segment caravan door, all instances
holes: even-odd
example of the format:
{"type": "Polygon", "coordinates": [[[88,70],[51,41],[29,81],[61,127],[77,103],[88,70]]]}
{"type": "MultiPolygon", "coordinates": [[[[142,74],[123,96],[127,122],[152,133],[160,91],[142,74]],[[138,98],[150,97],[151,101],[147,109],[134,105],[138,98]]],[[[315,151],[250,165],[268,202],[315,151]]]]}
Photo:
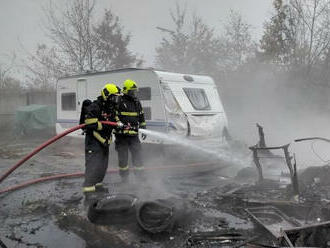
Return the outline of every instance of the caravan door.
{"type": "Polygon", "coordinates": [[[80,117],[82,104],[85,99],[87,99],[87,79],[83,78],[78,78],[77,81],[76,85],[77,93],[77,99],[76,97],[77,103],[77,115],[78,119],[80,117]]]}

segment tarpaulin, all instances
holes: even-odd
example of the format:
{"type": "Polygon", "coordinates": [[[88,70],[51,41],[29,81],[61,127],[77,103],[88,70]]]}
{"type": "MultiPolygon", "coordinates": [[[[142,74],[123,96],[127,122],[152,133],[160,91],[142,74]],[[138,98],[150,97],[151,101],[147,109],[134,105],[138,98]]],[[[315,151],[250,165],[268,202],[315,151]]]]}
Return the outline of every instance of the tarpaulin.
{"type": "Polygon", "coordinates": [[[21,107],[16,111],[15,120],[15,127],[16,131],[20,134],[27,134],[32,133],[35,131],[47,131],[54,130],[56,121],[56,105],[29,105],[27,106],[21,107]]]}

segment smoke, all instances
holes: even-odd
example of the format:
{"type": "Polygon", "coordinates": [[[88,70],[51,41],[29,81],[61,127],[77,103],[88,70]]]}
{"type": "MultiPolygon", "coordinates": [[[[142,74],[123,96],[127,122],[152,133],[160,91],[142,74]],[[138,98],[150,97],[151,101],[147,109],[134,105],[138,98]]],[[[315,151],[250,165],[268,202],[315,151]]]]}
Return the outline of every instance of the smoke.
{"type": "MultiPolygon", "coordinates": [[[[259,140],[256,124],[257,122],[264,127],[265,138],[267,146],[278,146],[291,143],[290,148],[291,153],[295,153],[297,161],[298,168],[314,165],[319,165],[323,163],[314,153],[310,146],[312,142],[295,143],[293,139],[308,137],[320,136],[321,137],[330,138],[328,95],[330,89],[318,86],[311,83],[307,85],[299,74],[294,77],[289,78],[283,73],[275,73],[273,68],[264,66],[245,72],[238,73],[227,81],[223,83],[222,90],[220,89],[225,108],[229,121],[229,128],[235,139],[242,141],[248,146],[255,145],[259,140]]],[[[330,144],[317,142],[314,147],[315,151],[320,153],[321,156],[325,161],[329,159],[326,155],[330,150],[330,144]]]]}
{"type": "Polygon", "coordinates": [[[145,168],[145,180],[141,181],[131,172],[130,176],[136,184],[135,192],[140,200],[148,200],[165,199],[171,197],[179,197],[188,198],[197,193],[220,185],[226,181],[226,177],[236,175],[237,171],[250,164],[250,159],[245,151],[244,156],[231,150],[218,139],[200,140],[196,141],[183,137],[179,137],[172,134],[161,133],[149,129],[140,131],[149,137],[161,140],[164,144],[143,144],[143,156],[145,168]]]}

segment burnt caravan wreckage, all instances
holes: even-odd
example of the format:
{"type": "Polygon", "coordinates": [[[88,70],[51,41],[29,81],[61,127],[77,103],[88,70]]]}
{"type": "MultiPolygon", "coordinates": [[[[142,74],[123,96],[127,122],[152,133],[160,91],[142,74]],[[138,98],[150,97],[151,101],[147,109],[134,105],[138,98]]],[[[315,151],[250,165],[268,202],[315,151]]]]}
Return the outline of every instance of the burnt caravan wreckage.
{"type": "MultiPolygon", "coordinates": [[[[248,147],[252,151],[253,161],[257,169],[257,180],[256,185],[252,188],[245,189],[249,204],[256,204],[256,206],[249,205],[245,210],[255,223],[261,226],[277,240],[277,245],[283,247],[330,247],[330,211],[329,204],[330,200],[327,191],[330,187],[327,179],[330,174],[330,167],[327,165],[319,167],[309,167],[300,174],[300,180],[298,184],[298,175],[296,157],[291,155],[289,151],[290,144],[286,144],[282,146],[267,146],[262,126],[257,125],[259,136],[259,142],[254,146],[248,147]],[[264,166],[261,162],[262,159],[272,160],[274,165],[279,165],[279,160],[283,160],[289,171],[290,183],[285,191],[280,192],[272,182],[264,177],[264,166]],[[283,151],[283,156],[274,155],[272,151],[283,151]],[[266,194],[269,194],[270,198],[264,199],[266,194]],[[249,189],[255,192],[248,194],[249,189]],[[290,213],[290,216],[285,213],[286,212],[290,213]]],[[[330,140],[322,137],[312,137],[293,140],[296,142],[320,140],[330,143],[330,140]]],[[[230,192],[236,194],[243,188],[238,188],[230,192]]],[[[255,247],[264,247],[258,245],[255,247]]]]}

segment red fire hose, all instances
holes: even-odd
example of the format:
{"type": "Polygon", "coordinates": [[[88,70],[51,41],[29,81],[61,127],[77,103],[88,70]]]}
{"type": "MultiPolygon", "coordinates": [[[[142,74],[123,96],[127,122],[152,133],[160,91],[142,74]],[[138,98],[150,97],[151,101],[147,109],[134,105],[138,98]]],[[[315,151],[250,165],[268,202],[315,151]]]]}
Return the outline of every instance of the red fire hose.
{"type": "MultiPolygon", "coordinates": [[[[42,144],[29,154],[22,159],[12,167],[0,177],[0,184],[6,178],[15,170],[20,166],[26,161],[43,149],[49,145],[53,143],[64,136],[79,129],[83,128],[86,124],[82,124],[71,128],[55,136],[42,144]]],[[[114,126],[118,126],[116,122],[105,121],[101,121],[102,125],[103,124],[114,126]]]]}
{"type": "MultiPolygon", "coordinates": [[[[0,183],[6,178],[15,170],[25,162],[46,147],[54,142],[70,133],[82,128],[87,124],[82,124],[71,128],[57,135],[45,142],[23,158],[19,161],[12,167],[0,177],[0,183]]],[[[44,177],[27,181],[23,183],[0,190],[0,194],[8,192],[22,188],[36,183],[57,179],[64,178],[79,177],[84,175],[84,172],[79,172],[75,173],[67,174],[62,174],[44,177]]],[[[206,162],[204,163],[199,163],[183,165],[171,165],[154,167],[150,168],[146,168],[146,170],[157,170],[175,168],[182,168],[199,166],[212,165],[217,164],[210,162],[206,162]]],[[[101,123],[107,125],[116,126],[117,122],[101,121],[101,123]]],[[[119,169],[111,169],[106,172],[109,173],[117,173],[119,169]]]]}

